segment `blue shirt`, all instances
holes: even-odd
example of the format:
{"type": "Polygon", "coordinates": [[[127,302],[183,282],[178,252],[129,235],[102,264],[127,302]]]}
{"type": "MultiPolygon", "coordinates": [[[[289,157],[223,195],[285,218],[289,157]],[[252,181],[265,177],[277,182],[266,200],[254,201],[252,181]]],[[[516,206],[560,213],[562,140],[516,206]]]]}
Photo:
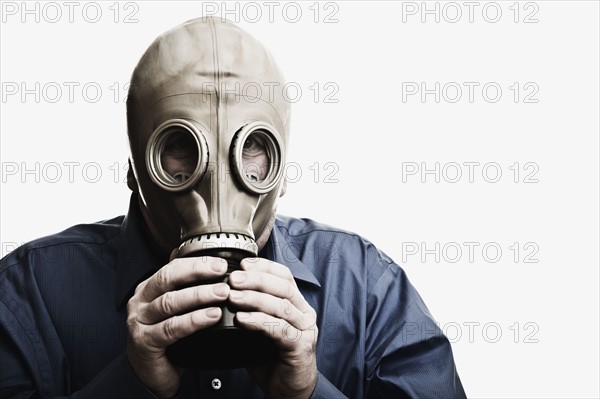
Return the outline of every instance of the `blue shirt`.
{"type": "MultiPolygon", "coordinates": [[[[137,284],[150,276],[163,265],[147,243],[145,226],[134,193],[127,215],[89,225],[77,225],[57,234],[30,242],[15,250],[0,261],[0,397],[56,397],[65,396],[110,398],[125,397],[154,398],[134,374],[127,360],[126,304],[137,284]]],[[[348,396],[353,398],[428,397],[445,398],[465,396],[453,359],[450,343],[440,331],[425,305],[401,268],[369,242],[357,235],[328,227],[310,220],[278,217],[268,243],[259,255],[289,267],[304,297],[316,311],[319,331],[317,350],[318,381],[313,397],[331,398],[348,396]]],[[[214,371],[185,370],[178,397],[265,397],[259,387],[253,383],[245,369],[214,371]]]]}

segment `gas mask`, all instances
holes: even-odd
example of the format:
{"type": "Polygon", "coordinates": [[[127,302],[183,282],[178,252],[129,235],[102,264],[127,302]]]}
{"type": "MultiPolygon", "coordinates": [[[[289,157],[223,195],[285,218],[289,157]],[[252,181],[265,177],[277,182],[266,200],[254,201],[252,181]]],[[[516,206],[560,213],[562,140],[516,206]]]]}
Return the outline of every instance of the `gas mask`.
{"type": "MultiPolygon", "coordinates": [[[[201,18],[190,21],[167,32],[155,40],[142,57],[133,74],[128,101],[128,124],[132,166],[143,213],[149,228],[164,248],[178,248],[177,257],[202,256],[206,255],[225,258],[229,265],[227,275],[238,268],[242,258],[257,256],[258,250],[256,238],[270,232],[277,201],[284,183],[283,173],[289,124],[289,104],[283,97],[283,77],[269,54],[260,43],[232,23],[214,18],[201,18]]],[[[223,316],[219,325],[198,332],[169,347],[166,354],[177,366],[197,368],[230,368],[247,366],[269,360],[275,353],[274,344],[259,332],[240,329],[234,325],[234,310],[222,303],[223,316]]]]}

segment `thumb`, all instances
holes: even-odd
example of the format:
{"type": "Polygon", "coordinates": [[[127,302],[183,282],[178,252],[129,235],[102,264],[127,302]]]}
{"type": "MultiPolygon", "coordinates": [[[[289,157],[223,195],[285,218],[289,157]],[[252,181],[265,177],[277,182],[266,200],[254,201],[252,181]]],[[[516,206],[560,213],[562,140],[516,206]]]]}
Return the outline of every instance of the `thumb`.
{"type": "Polygon", "coordinates": [[[169,257],[169,262],[176,258],[177,258],[178,250],[178,248],[174,248],[171,253],[169,257]]]}

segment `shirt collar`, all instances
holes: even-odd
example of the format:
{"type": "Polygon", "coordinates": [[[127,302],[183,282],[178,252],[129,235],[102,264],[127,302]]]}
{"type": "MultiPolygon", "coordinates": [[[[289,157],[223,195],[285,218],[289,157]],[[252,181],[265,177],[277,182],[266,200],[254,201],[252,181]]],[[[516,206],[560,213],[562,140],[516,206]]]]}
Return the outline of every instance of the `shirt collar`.
{"type": "MultiPolygon", "coordinates": [[[[119,309],[131,296],[139,283],[162,267],[163,262],[151,251],[147,238],[148,234],[145,227],[145,222],[139,208],[138,195],[133,193],[131,197],[128,212],[121,225],[121,231],[118,248],[116,297],[116,305],[119,309]]],[[[272,260],[288,267],[295,279],[320,287],[320,283],[310,270],[296,255],[293,250],[294,246],[287,242],[276,223],[264,248],[260,251],[259,256],[272,260]]]]}
{"type": "Polygon", "coordinates": [[[308,267],[298,258],[293,249],[295,248],[293,244],[289,243],[279,229],[276,222],[272,230],[268,241],[264,248],[260,251],[259,256],[272,260],[288,267],[295,279],[308,283],[318,287],[321,287],[320,283],[308,267]]]}

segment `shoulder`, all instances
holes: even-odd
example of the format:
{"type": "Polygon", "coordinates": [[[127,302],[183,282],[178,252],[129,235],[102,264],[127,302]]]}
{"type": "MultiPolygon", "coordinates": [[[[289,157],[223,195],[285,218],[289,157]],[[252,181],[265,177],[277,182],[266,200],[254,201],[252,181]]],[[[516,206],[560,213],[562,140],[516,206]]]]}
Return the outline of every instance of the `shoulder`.
{"type": "Polygon", "coordinates": [[[377,249],[372,242],[354,232],[335,227],[307,218],[295,218],[281,215],[277,215],[275,226],[286,239],[290,240],[299,241],[324,240],[329,243],[344,245],[346,249],[351,249],[365,251],[375,251],[384,263],[393,263],[393,260],[387,256],[384,252],[377,249]]]}
{"type": "Polygon", "coordinates": [[[275,224],[280,230],[283,229],[291,236],[297,236],[314,233],[321,233],[344,234],[353,236],[357,236],[356,234],[345,230],[341,229],[307,218],[297,218],[281,215],[277,215],[275,224]]]}
{"type": "Polygon", "coordinates": [[[79,255],[86,252],[90,253],[107,252],[106,244],[110,244],[113,239],[119,235],[124,216],[119,216],[114,218],[93,223],[87,224],[81,224],[70,227],[61,232],[33,240],[22,245],[11,252],[0,260],[0,275],[14,266],[21,263],[31,263],[31,260],[57,261],[61,259],[68,259],[76,253],[79,255]]]}
{"type": "Polygon", "coordinates": [[[314,274],[322,274],[325,270],[317,270],[326,268],[328,273],[350,273],[359,278],[365,278],[371,285],[389,268],[401,269],[390,257],[380,250],[371,242],[357,233],[335,227],[308,218],[296,218],[278,215],[276,221],[275,226],[285,239],[286,243],[299,259],[308,265],[314,263],[314,274]]]}

